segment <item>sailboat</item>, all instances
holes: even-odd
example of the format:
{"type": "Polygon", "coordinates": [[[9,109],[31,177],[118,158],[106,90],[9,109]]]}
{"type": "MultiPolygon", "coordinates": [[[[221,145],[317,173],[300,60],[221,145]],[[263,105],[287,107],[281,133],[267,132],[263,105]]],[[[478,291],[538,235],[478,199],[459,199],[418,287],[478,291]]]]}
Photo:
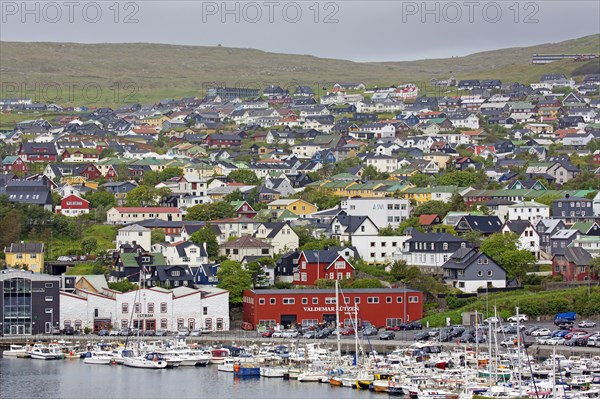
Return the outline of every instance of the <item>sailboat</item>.
{"type": "Polygon", "coordinates": [[[125,357],[123,360],[123,365],[129,367],[135,368],[158,369],[162,369],[167,367],[167,361],[159,354],[155,352],[151,352],[144,356],[130,357],[125,357]]]}

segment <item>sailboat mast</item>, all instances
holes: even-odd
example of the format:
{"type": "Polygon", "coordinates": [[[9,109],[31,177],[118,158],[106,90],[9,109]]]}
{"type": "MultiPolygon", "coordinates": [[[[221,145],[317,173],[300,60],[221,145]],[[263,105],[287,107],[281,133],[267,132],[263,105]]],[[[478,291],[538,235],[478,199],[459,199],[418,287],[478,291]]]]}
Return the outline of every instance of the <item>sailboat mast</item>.
{"type": "Polygon", "coordinates": [[[338,280],[336,280],[335,283],[336,305],[336,332],[337,350],[338,360],[341,359],[341,346],[340,339],[339,322],[340,324],[339,317],[339,295],[338,280]]]}
{"type": "Polygon", "coordinates": [[[517,356],[518,364],[518,386],[519,396],[521,396],[522,392],[522,361],[523,361],[521,353],[521,335],[519,321],[519,308],[517,305],[516,310],[516,318],[517,336],[517,340],[518,358],[517,356]]]}

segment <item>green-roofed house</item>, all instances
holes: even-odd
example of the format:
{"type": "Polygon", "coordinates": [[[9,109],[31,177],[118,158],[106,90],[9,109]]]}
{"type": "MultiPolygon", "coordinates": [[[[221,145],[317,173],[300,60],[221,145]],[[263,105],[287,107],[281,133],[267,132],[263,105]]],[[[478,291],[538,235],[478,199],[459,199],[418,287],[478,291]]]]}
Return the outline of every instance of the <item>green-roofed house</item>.
{"type": "Polygon", "coordinates": [[[589,222],[578,222],[574,223],[571,227],[571,229],[577,230],[582,234],[586,236],[600,236],[600,227],[597,222],[587,221],[589,222]]]}
{"type": "Polygon", "coordinates": [[[149,278],[156,267],[166,267],[167,263],[164,257],[161,253],[153,252],[144,252],[140,253],[135,252],[131,253],[119,253],[115,261],[113,268],[110,273],[109,281],[114,282],[124,280],[126,277],[130,282],[139,283],[140,279],[140,271],[145,275],[141,277],[149,278]]]}

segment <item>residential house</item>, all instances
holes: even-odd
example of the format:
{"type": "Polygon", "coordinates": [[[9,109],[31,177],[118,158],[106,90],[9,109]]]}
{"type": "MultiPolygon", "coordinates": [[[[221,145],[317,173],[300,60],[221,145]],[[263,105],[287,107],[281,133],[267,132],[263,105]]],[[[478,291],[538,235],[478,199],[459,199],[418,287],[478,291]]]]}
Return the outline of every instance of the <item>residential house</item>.
{"type": "Polygon", "coordinates": [[[563,254],[554,255],[552,259],[552,276],[562,276],[565,281],[577,281],[598,280],[598,274],[591,274],[591,268],[593,257],[588,251],[580,247],[567,247],[563,254]]]}
{"type": "Polygon", "coordinates": [[[107,224],[122,224],[138,222],[149,219],[158,219],[166,221],[182,221],[182,213],[178,208],[164,207],[114,207],[107,211],[107,224]]]}
{"type": "Polygon", "coordinates": [[[540,250],[544,252],[549,257],[551,253],[551,247],[552,245],[550,240],[552,236],[561,230],[566,230],[567,226],[562,220],[556,219],[551,219],[542,219],[537,222],[533,223],[538,234],[540,238],[540,250]]]}
{"type": "Polygon", "coordinates": [[[244,201],[233,201],[229,203],[233,206],[233,207],[236,214],[240,217],[242,217],[253,218],[257,213],[248,202],[244,201]]]}
{"type": "Polygon", "coordinates": [[[21,144],[19,149],[18,154],[24,161],[29,162],[53,162],[57,161],[58,155],[55,144],[53,143],[41,143],[27,142],[21,144]]]}
{"type": "Polygon", "coordinates": [[[273,257],[273,246],[265,241],[245,235],[237,239],[226,242],[220,246],[220,256],[226,256],[232,260],[241,261],[246,257],[250,256],[269,257],[273,257]]]}
{"type": "Polygon", "coordinates": [[[555,218],[561,219],[568,223],[572,223],[580,221],[594,220],[593,203],[591,199],[579,197],[574,197],[566,194],[564,198],[555,200],[552,203],[552,216],[555,218]]]}
{"type": "Polygon", "coordinates": [[[525,201],[517,203],[513,205],[508,206],[508,220],[514,221],[521,220],[525,220],[529,221],[533,224],[536,224],[539,220],[544,219],[550,218],[550,207],[546,205],[538,203],[534,201],[525,201]]]}
{"type": "Polygon", "coordinates": [[[442,265],[447,262],[451,255],[461,248],[466,248],[472,246],[467,240],[447,233],[442,233],[432,232],[422,233],[414,229],[411,233],[411,238],[406,241],[399,258],[405,260],[409,266],[417,266],[427,272],[440,274],[442,265]]]}
{"type": "Polygon", "coordinates": [[[157,252],[162,254],[168,265],[183,265],[191,267],[197,267],[209,263],[208,255],[203,245],[199,245],[189,241],[179,241],[181,242],[169,243],[165,242],[152,245],[152,252],[157,252]]]}
{"type": "Polygon", "coordinates": [[[299,246],[299,238],[288,222],[262,222],[255,232],[254,237],[270,244],[273,248],[273,254],[280,254],[288,252],[291,250],[296,250],[299,246]]]}
{"type": "Polygon", "coordinates": [[[557,255],[563,255],[566,249],[574,240],[578,238],[579,234],[578,230],[570,229],[563,229],[555,232],[550,238],[550,253],[552,256],[557,255]]]}
{"type": "Polygon", "coordinates": [[[447,284],[468,293],[476,293],[479,288],[506,288],[506,282],[507,272],[491,258],[475,248],[460,248],[442,265],[443,275],[447,284]]]}
{"type": "Polygon", "coordinates": [[[536,259],[540,259],[540,236],[532,223],[526,220],[515,220],[511,221],[507,221],[502,228],[502,233],[515,233],[519,238],[519,249],[526,250],[534,255],[536,259]]]}
{"type": "Polygon", "coordinates": [[[72,194],[61,199],[61,205],[56,207],[55,211],[65,216],[74,217],[89,213],[90,207],[89,201],[86,200],[76,195],[72,194]]]}
{"type": "Polygon", "coordinates": [[[143,251],[150,251],[151,247],[151,231],[150,229],[137,224],[131,224],[118,230],[116,240],[116,249],[119,250],[124,246],[134,247],[139,246],[141,247],[143,251]]]}
{"type": "Polygon", "coordinates": [[[330,250],[308,250],[303,252],[299,255],[297,266],[294,270],[294,276],[293,283],[296,285],[310,286],[314,285],[317,280],[325,279],[332,280],[348,280],[354,278],[354,267],[345,256],[340,254],[336,251],[330,250]]]}
{"type": "Polygon", "coordinates": [[[278,199],[267,204],[269,210],[283,210],[285,209],[301,217],[305,217],[317,211],[319,209],[314,205],[309,203],[301,199],[278,199]]]}
{"type": "Polygon", "coordinates": [[[21,268],[36,273],[42,273],[44,270],[44,243],[29,243],[22,242],[18,243],[11,243],[10,246],[4,248],[6,266],[10,268],[21,268]]]}
{"type": "Polygon", "coordinates": [[[457,233],[479,232],[485,236],[500,232],[503,224],[497,216],[464,215],[460,218],[455,228],[457,233]]]}
{"type": "Polygon", "coordinates": [[[379,229],[389,226],[396,229],[402,222],[410,217],[412,211],[412,207],[409,200],[390,197],[383,198],[350,198],[342,199],[340,207],[348,216],[363,216],[368,215],[370,219],[375,225],[379,229]]]}

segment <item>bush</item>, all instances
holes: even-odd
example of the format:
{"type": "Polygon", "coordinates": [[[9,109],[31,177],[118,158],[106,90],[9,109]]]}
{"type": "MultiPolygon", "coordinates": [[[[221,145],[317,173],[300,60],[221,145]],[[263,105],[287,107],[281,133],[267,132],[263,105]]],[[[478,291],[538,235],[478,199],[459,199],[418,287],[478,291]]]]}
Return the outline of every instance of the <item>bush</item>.
{"type": "Polygon", "coordinates": [[[293,283],[281,281],[276,281],[274,285],[277,289],[290,289],[293,287],[293,283]]]}

